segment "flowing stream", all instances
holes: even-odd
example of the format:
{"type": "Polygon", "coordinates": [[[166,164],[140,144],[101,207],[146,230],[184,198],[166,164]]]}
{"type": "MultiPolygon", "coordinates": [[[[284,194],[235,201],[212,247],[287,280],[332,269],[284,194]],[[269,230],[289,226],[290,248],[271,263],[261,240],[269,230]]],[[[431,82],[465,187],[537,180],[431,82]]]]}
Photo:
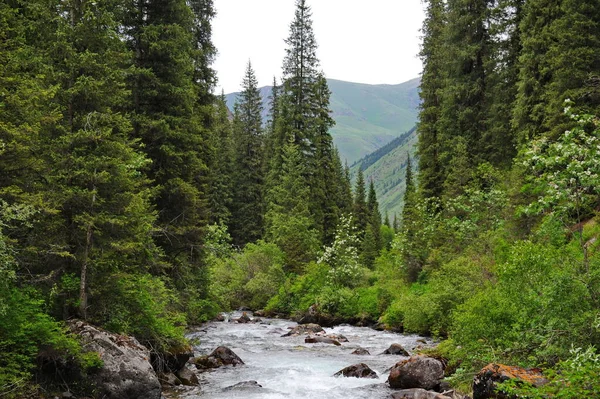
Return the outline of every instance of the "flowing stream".
{"type": "MultiPolygon", "coordinates": [[[[422,344],[423,337],[377,331],[369,328],[344,325],[325,329],[327,334],[341,334],[349,340],[340,346],[322,343],[314,344],[303,343],[306,335],[281,337],[297,323],[287,320],[265,318],[261,323],[240,324],[233,322],[214,322],[206,323],[196,331],[189,334],[189,338],[197,340],[195,348],[196,356],[208,354],[218,346],[228,346],[244,361],[246,365],[234,367],[228,366],[199,374],[200,386],[190,391],[183,391],[180,397],[185,399],[204,398],[285,399],[306,398],[348,399],[357,398],[388,398],[392,392],[385,383],[391,366],[405,357],[395,355],[381,355],[393,343],[399,343],[410,352],[417,346],[422,344]],[[368,379],[333,377],[342,368],[362,362],[378,373],[378,379],[368,379]],[[227,388],[239,383],[253,380],[263,387],[227,388]],[[359,348],[367,349],[371,355],[355,355],[350,353],[359,348]]],[[[238,318],[242,313],[236,312],[226,315],[230,319],[238,318]]]]}

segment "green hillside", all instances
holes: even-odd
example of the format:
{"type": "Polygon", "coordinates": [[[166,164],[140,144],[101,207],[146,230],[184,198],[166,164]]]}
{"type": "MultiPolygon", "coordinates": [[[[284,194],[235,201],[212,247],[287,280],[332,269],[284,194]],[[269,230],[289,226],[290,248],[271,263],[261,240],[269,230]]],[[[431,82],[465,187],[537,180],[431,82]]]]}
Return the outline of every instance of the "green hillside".
{"type": "MultiPolygon", "coordinates": [[[[373,179],[378,198],[382,215],[387,211],[392,221],[394,214],[400,215],[402,209],[405,186],[405,180],[407,153],[414,159],[417,140],[416,128],[412,128],[386,145],[354,163],[351,168],[351,176],[355,176],[359,167],[363,168],[366,183],[373,179]]],[[[417,163],[413,161],[413,166],[417,163]]]]}
{"type": "MultiPolygon", "coordinates": [[[[396,85],[371,85],[328,79],[329,87],[332,91],[331,102],[332,115],[337,124],[331,131],[336,146],[339,150],[342,160],[352,163],[383,146],[415,125],[417,118],[419,100],[418,89],[420,80],[418,78],[396,85]]],[[[268,109],[268,98],[272,88],[268,86],[260,89],[265,110],[268,109]]],[[[232,109],[237,93],[226,94],[228,106],[232,109]]],[[[266,118],[266,110],[263,116],[266,118]]]]}

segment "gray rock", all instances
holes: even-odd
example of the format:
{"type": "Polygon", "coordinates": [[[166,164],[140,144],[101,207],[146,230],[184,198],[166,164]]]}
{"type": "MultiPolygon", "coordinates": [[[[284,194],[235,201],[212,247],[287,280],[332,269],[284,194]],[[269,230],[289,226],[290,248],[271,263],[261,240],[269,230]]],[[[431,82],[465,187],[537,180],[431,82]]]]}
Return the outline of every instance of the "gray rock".
{"type": "Polygon", "coordinates": [[[410,356],[410,354],[399,344],[395,343],[391,345],[390,346],[390,347],[383,352],[381,353],[384,354],[396,355],[405,356],[410,356]]]}
{"type": "Polygon", "coordinates": [[[341,346],[340,342],[336,340],[331,338],[318,336],[312,337],[308,336],[310,337],[305,338],[305,343],[319,343],[332,344],[337,346],[341,346]]]}
{"type": "Polygon", "coordinates": [[[139,343],[135,338],[110,333],[82,321],[75,320],[69,323],[70,330],[80,337],[86,350],[98,352],[103,362],[102,368],[89,376],[91,383],[96,386],[98,397],[109,399],[136,399],[140,398],[161,399],[161,386],[157,376],[150,363],[150,351],[139,343]]]}
{"type": "Polygon", "coordinates": [[[180,380],[183,385],[190,386],[195,386],[199,385],[199,380],[195,373],[191,370],[187,368],[184,367],[176,373],[177,378],[180,380]]]}
{"type": "Polygon", "coordinates": [[[399,389],[422,388],[426,390],[435,390],[439,389],[440,382],[444,377],[444,367],[441,361],[433,358],[422,356],[415,356],[398,363],[390,369],[390,374],[388,378],[388,382],[391,388],[399,389]]]}
{"type": "Polygon", "coordinates": [[[166,372],[168,373],[160,373],[158,374],[158,378],[162,386],[167,388],[175,386],[179,386],[182,383],[176,375],[170,372],[166,372]]]}
{"type": "Polygon", "coordinates": [[[391,398],[394,399],[453,399],[437,392],[432,391],[428,391],[424,389],[420,388],[414,388],[412,389],[407,389],[401,390],[392,394],[391,398]]]}
{"type": "Polygon", "coordinates": [[[349,366],[341,370],[334,374],[335,377],[343,376],[344,377],[367,378],[378,378],[377,373],[371,369],[369,366],[364,363],[360,363],[353,365],[349,366]]]}
{"type": "Polygon", "coordinates": [[[242,390],[261,388],[262,388],[262,385],[258,384],[258,382],[253,380],[249,381],[244,381],[228,387],[224,388],[223,391],[242,390]]]}
{"type": "Polygon", "coordinates": [[[367,349],[361,348],[357,348],[350,354],[359,355],[370,355],[370,353],[367,349]]]}
{"type": "Polygon", "coordinates": [[[284,337],[291,336],[295,336],[307,334],[314,334],[322,332],[324,333],[323,329],[320,325],[316,324],[308,323],[310,324],[301,324],[293,328],[287,333],[281,336],[284,337]]]}
{"type": "Polygon", "coordinates": [[[244,363],[241,358],[240,358],[230,349],[221,345],[220,347],[216,348],[212,353],[206,356],[202,356],[192,359],[191,361],[197,368],[202,370],[214,368],[218,368],[227,365],[233,365],[231,366],[243,365],[244,363]]]}

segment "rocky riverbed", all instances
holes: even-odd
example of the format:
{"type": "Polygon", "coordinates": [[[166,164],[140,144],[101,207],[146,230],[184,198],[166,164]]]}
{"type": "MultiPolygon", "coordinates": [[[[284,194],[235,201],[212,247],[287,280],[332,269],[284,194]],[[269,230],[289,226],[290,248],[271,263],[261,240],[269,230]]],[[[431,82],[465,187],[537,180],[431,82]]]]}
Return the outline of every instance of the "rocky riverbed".
{"type": "Polygon", "coordinates": [[[418,347],[432,344],[431,340],[415,335],[405,335],[366,328],[343,325],[331,328],[325,328],[323,332],[301,332],[297,334],[288,334],[297,324],[289,320],[273,319],[262,319],[254,322],[238,323],[233,321],[243,316],[241,311],[226,315],[226,321],[207,323],[189,334],[189,338],[196,342],[194,349],[196,356],[209,355],[216,347],[225,346],[233,350],[243,361],[243,365],[223,367],[199,374],[200,386],[193,388],[175,388],[175,396],[186,399],[201,398],[299,398],[326,397],[330,399],[340,398],[389,398],[394,391],[386,383],[390,368],[407,357],[399,354],[383,354],[393,344],[398,344],[411,353],[418,347]],[[336,373],[349,365],[364,363],[377,374],[376,378],[334,377],[336,373]]]}

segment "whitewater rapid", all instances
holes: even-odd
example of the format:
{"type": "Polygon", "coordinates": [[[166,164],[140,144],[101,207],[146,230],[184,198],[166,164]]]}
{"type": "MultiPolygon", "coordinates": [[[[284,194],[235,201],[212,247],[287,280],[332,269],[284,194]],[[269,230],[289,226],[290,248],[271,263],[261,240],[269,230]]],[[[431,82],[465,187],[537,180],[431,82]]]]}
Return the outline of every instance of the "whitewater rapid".
{"type": "MultiPolygon", "coordinates": [[[[410,352],[416,347],[423,344],[424,337],[373,330],[369,328],[344,325],[325,329],[327,334],[341,334],[349,340],[340,346],[328,344],[304,344],[305,335],[294,337],[281,337],[297,323],[287,320],[264,318],[261,323],[209,322],[187,336],[194,341],[195,356],[210,354],[218,346],[230,347],[246,364],[235,367],[228,366],[199,374],[200,386],[188,391],[182,391],[179,397],[186,399],[205,398],[284,399],[317,398],[337,399],[388,398],[392,392],[385,383],[391,367],[397,362],[406,358],[398,355],[381,355],[393,343],[399,343],[410,352]],[[363,362],[378,373],[378,379],[363,379],[332,376],[346,366],[363,362]],[[227,388],[246,381],[255,381],[263,387],[227,388]],[[371,355],[355,355],[351,353],[358,348],[367,349],[371,355]]],[[[227,315],[228,321],[241,316],[240,311],[227,315]]]]}

